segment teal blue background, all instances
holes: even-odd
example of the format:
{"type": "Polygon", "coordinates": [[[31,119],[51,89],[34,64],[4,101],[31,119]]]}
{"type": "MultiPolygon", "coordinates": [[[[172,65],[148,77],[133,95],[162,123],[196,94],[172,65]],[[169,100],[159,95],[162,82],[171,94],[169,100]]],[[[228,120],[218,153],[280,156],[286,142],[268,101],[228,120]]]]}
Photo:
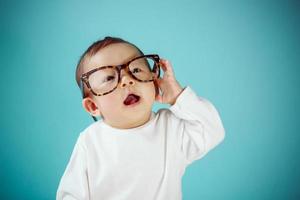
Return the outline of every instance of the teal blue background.
{"type": "MultiPolygon", "coordinates": [[[[190,85],[197,93],[213,102],[220,114],[226,131],[226,140],[202,159],[189,166],[183,178],[183,199],[204,199],[208,200],[223,199],[300,199],[300,178],[299,133],[299,115],[300,19],[300,1],[161,1],[157,0],[149,1],[31,1],[1,1],[0,6],[0,41],[1,47],[0,88],[1,92],[0,187],[0,199],[54,199],[59,181],[64,171],[79,133],[93,121],[81,107],[81,97],[74,78],[75,67],[80,55],[91,43],[108,35],[121,37],[135,44],[146,53],[156,53],[171,61],[178,81],[184,86],[190,85]]],[[[156,104],[154,110],[169,106],[156,104]]]]}

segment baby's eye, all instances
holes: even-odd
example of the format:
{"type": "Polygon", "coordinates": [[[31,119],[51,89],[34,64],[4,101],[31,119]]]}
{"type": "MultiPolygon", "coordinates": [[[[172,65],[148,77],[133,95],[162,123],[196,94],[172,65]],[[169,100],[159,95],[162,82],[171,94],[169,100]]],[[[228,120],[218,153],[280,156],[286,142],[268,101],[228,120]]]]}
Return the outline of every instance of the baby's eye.
{"type": "Polygon", "coordinates": [[[113,76],[107,76],[104,81],[105,82],[107,82],[115,79],[115,77],[113,76]]]}
{"type": "Polygon", "coordinates": [[[132,71],[132,73],[137,73],[143,71],[139,68],[134,68],[132,71]]]}

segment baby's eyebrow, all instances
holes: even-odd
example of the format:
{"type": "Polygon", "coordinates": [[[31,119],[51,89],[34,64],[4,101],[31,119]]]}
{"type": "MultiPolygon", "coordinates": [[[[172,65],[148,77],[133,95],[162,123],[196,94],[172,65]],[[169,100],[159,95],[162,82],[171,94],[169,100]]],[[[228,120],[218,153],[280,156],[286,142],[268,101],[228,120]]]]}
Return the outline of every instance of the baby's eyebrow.
{"type": "MultiPolygon", "coordinates": [[[[137,57],[142,56],[138,53],[136,53],[132,56],[131,56],[126,59],[125,60],[125,61],[120,64],[117,64],[120,65],[127,63],[133,59],[137,57]]],[[[113,65],[113,66],[117,66],[118,65],[113,65]]]]}
{"type": "MultiPolygon", "coordinates": [[[[139,56],[142,56],[139,54],[134,54],[134,55],[128,58],[127,61],[128,62],[133,59],[139,56]]],[[[125,63],[126,63],[126,62],[125,61],[125,63]]]]}
{"type": "MultiPolygon", "coordinates": [[[[135,55],[128,57],[127,60],[126,58],[124,62],[117,64],[114,65],[110,64],[105,65],[97,66],[97,68],[100,67],[112,66],[116,66],[121,65],[127,63],[133,59],[137,57],[142,56],[138,53],[133,54],[135,55]]],[[[93,70],[93,68],[89,70],[87,70],[87,72],[93,70]]]]}

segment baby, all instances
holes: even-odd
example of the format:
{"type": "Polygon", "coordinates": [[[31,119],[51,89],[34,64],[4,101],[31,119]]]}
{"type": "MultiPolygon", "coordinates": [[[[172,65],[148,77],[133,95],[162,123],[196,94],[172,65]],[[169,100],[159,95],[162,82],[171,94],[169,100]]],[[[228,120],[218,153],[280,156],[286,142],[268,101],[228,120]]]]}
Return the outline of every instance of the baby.
{"type": "Polygon", "coordinates": [[[188,86],[182,88],[176,79],[170,62],[154,54],[146,55],[136,46],[120,38],[106,37],[91,45],[80,58],[76,72],[76,79],[83,96],[82,104],[84,108],[96,121],[83,130],[77,140],[70,159],[59,185],[56,198],[60,199],[127,200],[182,200],[181,181],[186,167],[196,160],[200,159],[224,139],[225,131],[218,112],[211,102],[204,98],[199,96],[188,86]],[[151,110],[155,101],[165,104],[170,104],[169,108],[159,109],[156,113],[151,110]],[[161,67],[164,72],[162,78],[160,74],[161,67]],[[103,118],[97,121],[97,117],[103,118]]]}

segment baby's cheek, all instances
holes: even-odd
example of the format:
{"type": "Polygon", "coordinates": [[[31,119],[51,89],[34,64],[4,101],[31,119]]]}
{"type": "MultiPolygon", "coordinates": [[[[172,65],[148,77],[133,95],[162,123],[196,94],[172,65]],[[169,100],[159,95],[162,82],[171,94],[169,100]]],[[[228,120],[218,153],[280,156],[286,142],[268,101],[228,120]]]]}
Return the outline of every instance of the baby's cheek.
{"type": "Polygon", "coordinates": [[[151,83],[148,85],[147,84],[147,89],[144,94],[147,96],[147,101],[148,99],[149,103],[152,103],[153,102],[158,91],[155,83],[153,82],[151,83]]]}
{"type": "Polygon", "coordinates": [[[119,107],[120,101],[121,103],[120,98],[110,98],[112,99],[108,99],[105,103],[106,106],[110,109],[119,109],[116,107],[119,107]]]}
{"type": "Polygon", "coordinates": [[[116,98],[113,98],[108,95],[107,96],[103,96],[103,97],[99,103],[100,103],[100,107],[101,109],[103,114],[106,115],[110,115],[110,114],[115,112],[115,110],[119,110],[119,108],[118,108],[120,103],[119,102],[116,98]]]}

